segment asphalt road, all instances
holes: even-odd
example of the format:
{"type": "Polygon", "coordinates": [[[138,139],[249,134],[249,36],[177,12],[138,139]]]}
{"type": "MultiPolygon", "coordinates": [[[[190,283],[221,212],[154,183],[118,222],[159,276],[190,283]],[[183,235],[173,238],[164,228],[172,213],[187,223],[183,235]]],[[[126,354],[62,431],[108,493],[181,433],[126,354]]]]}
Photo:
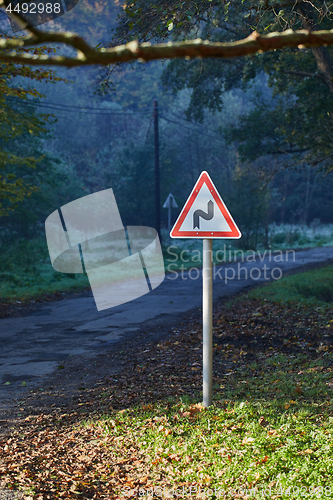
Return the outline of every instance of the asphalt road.
{"type": "MultiPolygon", "coordinates": [[[[114,308],[98,312],[91,293],[87,293],[82,296],[40,305],[35,311],[26,316],[0,319],[0,409],[10,397],[39,385],[43,375],[50,374],[69,356],[94,356],[102,350],[112,349],[112,344],[119,342],[126,337],[144,332],[152,336],[159,326],[177,325],[179,320],[192,310],[201,308],[202,286],[201,273],[194,268],[189,272],[174,273],[172,266],[162,285],[155,290],[133,301],[114,308]],[[22,387],[22,381],[27,383],[28,387],[22,387]]],[[[287,272],[307,265],[323,263],[333,257],[333,247],[324,247],[307,250],[278,254],[267,254],[253,262],[240,262],[214,267],[214,301],[230,296],[255,284],[278,278],[287,272]]]]}

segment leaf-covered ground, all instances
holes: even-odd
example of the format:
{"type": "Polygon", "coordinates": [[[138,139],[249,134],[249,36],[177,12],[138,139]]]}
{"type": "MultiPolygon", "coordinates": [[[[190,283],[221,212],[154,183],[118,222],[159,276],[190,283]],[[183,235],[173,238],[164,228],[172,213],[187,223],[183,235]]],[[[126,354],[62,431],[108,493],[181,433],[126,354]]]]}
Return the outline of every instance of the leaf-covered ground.
{"type": "Polygon", "coordinates": [[[202,408],[202,341],[200,320],[193,318],[173,329],[160,341],[133,342],[118,356],[126,363],[119,374],[100,380],[93,388],[78,387],[69,404],[62,408],[59,402],[66,392],[66,387],[53,388],[52,392],[33,393],[20,404],[20,419],[0,441],[0,469],[2,484],[7,488],[23,491],[26,498],[42,499],[65,498],[173,498],[253,498],[260,497],[266,488],[266,498],[333,498],[333,462],[332,458],[333,434],[333,387],[332,358],[333,312],[330,307],[280,304],[263,299],[246,297],[231,304],[218,306],[214,313],[214,404],[208,409],[202,408]],[[43,399],[52,396],[55,404],[40,412],[35,410],[43,399]]]}

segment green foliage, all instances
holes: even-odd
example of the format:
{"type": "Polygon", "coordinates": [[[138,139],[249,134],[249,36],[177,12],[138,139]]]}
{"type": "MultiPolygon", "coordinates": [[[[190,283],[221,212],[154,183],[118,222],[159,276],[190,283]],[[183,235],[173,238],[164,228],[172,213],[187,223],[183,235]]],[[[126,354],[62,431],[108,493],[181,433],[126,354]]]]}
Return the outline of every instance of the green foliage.
{"type": "Polygon", "coordinates": [[[164,67],[164,63],[160,61],[155,61],[143,64],[138,62],[115,66],[112,71],[103,69],[100,70],[98,80],[98,94],[103,95],[109,95],[114,103],[121,105],[124,110],[139,111],[148,111],[152,107],[153,99],[157,98],[159,107],[166,108],[170,106],[174,99],[172,92],[162,86],[161,77],[164,67]]]}
{"type": "Polygon", "coordinates": [[[61,163],[58,159],[48,155],[45,156],[41,161],[37,169],[24,171],[20,170],[21,175],[24,174],[25,181],[30,184],[34,184],[35,189],[28,199],[22,200],[16,207],[14,211],[12,207],[7,217],[4,217],[1,222],[0,235],[0,241],[6,241],[12,244],[15,240],[23,238],[29,239],[38,237],[44,230],[44,223],[49,214],[57,208],[83,195],[83,189],[82,184],[77,178],[76,174],[72,170],[61,163]]]}
{"type": "Polygon", "coordinates": [[[154,207],[154,152],[151,143],[144,143],[138,147],[133,144],[129,144],[123,150],[117,158],[111,155],[109,161],[110,169],[110,173],[106,172],[105,177],[108,184],[113,188],[122,218],[125,225],[135,224],[138,225],[154,225],[155,208],[154,207]]]}
{"type": "MultiPolygon", "coordinates": [[[[333,213],[333,206],[330,200],[331,184],[328,177],[320,182],[311,171],[274,174],[283,163],[283,151],[288,152],[303,165],[330,152],[331,119],[326,110],[331,108],[331,97],[312,50],[289,49],[284,51],[253,56],[240,60],[175,60],[166,66],[161,63],[126,65],[100,70],[72,69],[75,85],[66,87],[59,82],[48,96],[49,101],[80,106],[102,107],[107,111],[135,111],[128,117],[82,113],[55,113],[59,122],[53,123],[54,136],[45,143],[51,155],[44,155],[40,138],[45,139],[46,121],[31,108],[7,101],[8,106],[18,114],[21,125],[18,136],[10,136],[10,127],[5,128],[8,140],[5,145],[9,153],[23,159],[25,163],[20,164],[17,158],[9,158],[4,168],[6,176],[3,214],[15,209],[10,218],[2,221],[4,235],[36,236],[47,213],[67,200],[109,187],[113,187],[124,223],[154,225],[154,165],[152,113],[152,97],[158,97],[160,109],[161,203],[173,191],[180,208],[202,169],[209,171],[244,235],[240,243],[245,249],[268,244],[267,229],[271,221],[281,222],[308,223],[315,217],[329,221],[333,213]],[[114,84],[117,89],[102,102],[92,97],[98,76],[100,92],[110,92],[114,84]],[[202,121],[201,127],[183,119],[187,109],[189,118],[202,121]],[[163,82],[168,90],[163,97],[159,79],[164,66],[163,82]],[[262,165],[270,173],[270,182],[266,174],[256,172],[262,165]],[[29,120],[36,124],[32,134],[28,130],[29,120]],[[305,164],[304,154],[315,154],[305,164]],[[66,182],[60,184],[63,171],[66,182]],[[170,99],[171,90],[177,94],[170,99]],[[55,163],[60,155],[62,163],[55,163]],[[74,180],[69,188],[69,178],[74,180]]],[[[64,28],[80,31],[87,29],[88,39],[97,43],[115,27],[116,14],[121,13],[113,42],[121,43],[133,38],[144,40],[178,40],[198,36],[212,40],[232,41],[248,34],[255,28],[265,33],[278,29],[301,27],[302,17],[294,10],[305,6],[304,2],[282,9],[275,3],[207,1],[185,2],[159,0],[155,3],[138,0],[129,1],[123,11],[116,2],[93,4],[88,0],[81,0],[75,10],[57,21],[64,28]],[[87,22],[94,12],[94,22],[87,22]]],[[[47,79],[56,82],[56,76],[39,70],[21,69],[19,83],[10,91],[12,96],[43,95],[47,79]],[[28,94],[21,84],[23,77],[31,77],[38,86],[28,94]]],[[[314,15],[321,27],[327,27],[328,21],[318,2],[314,2],[320,13],[314,15]]],[[[307,244],[307,240],[294,234],[289,245],[307,244]]],[[[166,225],[166,210],[162,210],[162,225],[166,225]]],[[[18,70],[13,65],[8,75],[18,70]]]]}
{"type": "Polygon", "coordinates": [[[38,300],[41,297],[45,297],[45,295],[77,289],[81,290],[90,286],[86,274],[76,274],[78,275],[59,273],[53,270],[49,257],[48,250],[45,238],[39,238],[30,240],[20,239],[10,243],[6,240],[2,243],[1,250],[0,273],[0,298],[12,301],[22,301],[34,299],[38,300]]]}
{"type": "Polygon", "coordinates": [[[271,193],[264,174],[259,170],[255,170],[255,168],[245,168],[238,165],[235,170],[231,189],[227,195],[231,202],[233,207],[233,215],[237,221],[237,225],[242,229],[242,237],[238,242],[241,247],[245,249],[256,249],[259,241],[263,239],[262,236],[266,230],[266,238],[263,245],[268,246],[268,228],[270,212],[270,203],[271,193]]]}
{"type": "Polygon", "coordinates": [[[3,128],[0,137],[0,156],[3,160],[0,166],[3,173],[0,197],[0,214],[2,218],[0,232],[0,242],[4,240],[11,242],[16,239],[37,237],[42,229],[45,220],[49,213],[65,202],[71,201],[72,196],[82,194],[82,186],[70,168],[63,165],[57,157],[43,151],[44,145],[42,140],[50,136],[46,127],[50,120],[49,115],[38,115],[34,106],[27,106],[19,101],[5,101],[3,105],[3,112],[0,116],[3,120],[3,128]],[[14,128],[11,135],[6,132],[6,128],[14,128]]]}
{"type": "MultiPolygon", "coordinates": [[[[37,191],[38,187],[33,182],[29,182],[26,177],[32,176],[27,172],[36,169],[44,156],[41,150],[36,147],[39,138],[46,134],[46,126],[50,121],[50,116],[46,114],[38,115],[33,107],[23,107],[19,100],[26,101],[28,97],[44,97],[41,93],[26,84],[25,79],[43,82],[55,83],[61,81],[68,81],[57,76],[54,71],[39,69],[33,69],[12,64],[1,64],[0,91],[0,210],[0,217],[6,215],[15,209],[17,205],[37,191]]],[[[34,51],[40,54],[54,50],[50,48],[40,47],[34,51]]]]}
{"type": "MultiPolygon", "coordinates": [[[[169,63],[162,77],[163,84],[175,93],[185,89],[191,89],[191,98],[188,109],[188,116],[200,121],[204,118],[204,110],[221,111],[226,101],[225,93],[232,88],[246,88],[264,72],[268,78],[268,84],[277,98],[275,102],[256,99],[255,108],[230,131],[229,138],[233,141],[237,139],[242,157],[251,161],[266,154],[278,154],[288,163],[295,152],[305,154],[308,162],[319,162],[328,171],[331,167],[331,146],[332,126],[331,111],[333,99],[331,48],[305,49],[300,47],[250,56],[245,58],[233,60],[181,60],[175,59],[169,63]]],[[[251,0],[224,2],[206,0],[194,2],[187,1],[181,2],[160,0],[154,3],[141,0],[133,0],[128,3],[120,18],[117,34],[125,41],[135,38],[146,41],[167,39],[178,40],[197,36],[212,41],[234,41],[248,35],[254,30],[265,33],[287,29],[324,29],[330,27],[330,14],[320,1],[308,2],[302,1],[287,5],[281,1],[275,2],[255,2],[251,0]]]]}
{"type": "MultiPolygon", "coordinates": [[[[263,69],[268,75],[268,84],[273,87],[276,97],[273,101],[257,94],[254,100],[254,108],[226,132],[229,141],[238,143],[242,159],[251,161],[265,155],[279,155],[281,159],[286,152],[297,161],[313,162],[326,157],[331,151],[332,120],[330,114],[330,110],[333,104],[333,96],[321,78],[318,78],[314,62],[311,58],[309,53],[303,57],[308,68],[312,65],[313,77],[309,71],[307,76],[302,76],[302,72],[306,74],[303,67],[304,61],[300,60],[297,53],[293,61],[293,55],[291,50],[277,55],[268,54],[263,57],[263,69]]],[[[324,164],[328,170],[331,166],[329,157],[324,164]]]]}
{"type": "Polygon", "coordinates": [[[28,143],[35,143],[34,138],[46,130],[42,126],[42,121],[34,114],[27,114],[20,112],[19,108],[16,103],[9,105],[2,100],[2,112],[0,116],[1,122],[0,151],[0,216],[7,215],[17,204],[36,191],[36,185],[27,182],[26,177],[27,171],[35,169],[42,158],[40,151],[34,156],[28,146],[28,143]]]}

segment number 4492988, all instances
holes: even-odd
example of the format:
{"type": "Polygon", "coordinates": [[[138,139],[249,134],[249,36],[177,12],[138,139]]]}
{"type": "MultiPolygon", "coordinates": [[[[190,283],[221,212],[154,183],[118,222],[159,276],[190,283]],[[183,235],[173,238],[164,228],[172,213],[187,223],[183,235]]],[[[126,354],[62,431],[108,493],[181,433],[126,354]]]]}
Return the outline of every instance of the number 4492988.
{"type": "Polygon", "coordinates": [[[18,3],[13,7],[11,3],[6,7],[6,12],[10,13],[14,12],[25,14],[29,13],[30,14],[41,14],[45,13],[50,14],[54,13],[57,14],[61,13],[61,4],[59,3],[51,4],[53,3],[37,3],[39,4],[33,3],[21,3],[23,4],[18,3]]]}

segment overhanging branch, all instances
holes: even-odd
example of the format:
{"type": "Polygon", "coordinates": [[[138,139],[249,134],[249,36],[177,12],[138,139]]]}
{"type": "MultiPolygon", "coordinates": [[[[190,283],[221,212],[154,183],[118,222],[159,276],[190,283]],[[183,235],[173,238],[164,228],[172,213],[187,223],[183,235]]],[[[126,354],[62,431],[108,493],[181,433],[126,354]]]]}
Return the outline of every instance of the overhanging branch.
{"type": "Polygon", "coordinates": [[[306,48],[311,47],[333,45],[333,30],[324,30],[312,32],[307,30],[287,30],[283,32],[274,32],[267,35],[261,35],[254,31],[251,35],[244,39],[238,41],[226,43],[213,43],[199,39],[175,43],[170,42],[162,44],[139,43],[135,40],[127,44],[109,48],[95,48],[89,45],[84,39],[77,35],[69,32],[57,33],[34,30],[34,34],[19,38],[0,38],[0,61],[39,66],[43,65],[64,66],[71,67],[87,65],[106,65],[137,60],[142,62],[161,59],[186,58],[230,58],[242,56],[290,47],[306,48]],[[38,55],[23,51],[24,49],[52,43],[61,44],[71,47],[77,51],[76,57],[38,55]]]}

